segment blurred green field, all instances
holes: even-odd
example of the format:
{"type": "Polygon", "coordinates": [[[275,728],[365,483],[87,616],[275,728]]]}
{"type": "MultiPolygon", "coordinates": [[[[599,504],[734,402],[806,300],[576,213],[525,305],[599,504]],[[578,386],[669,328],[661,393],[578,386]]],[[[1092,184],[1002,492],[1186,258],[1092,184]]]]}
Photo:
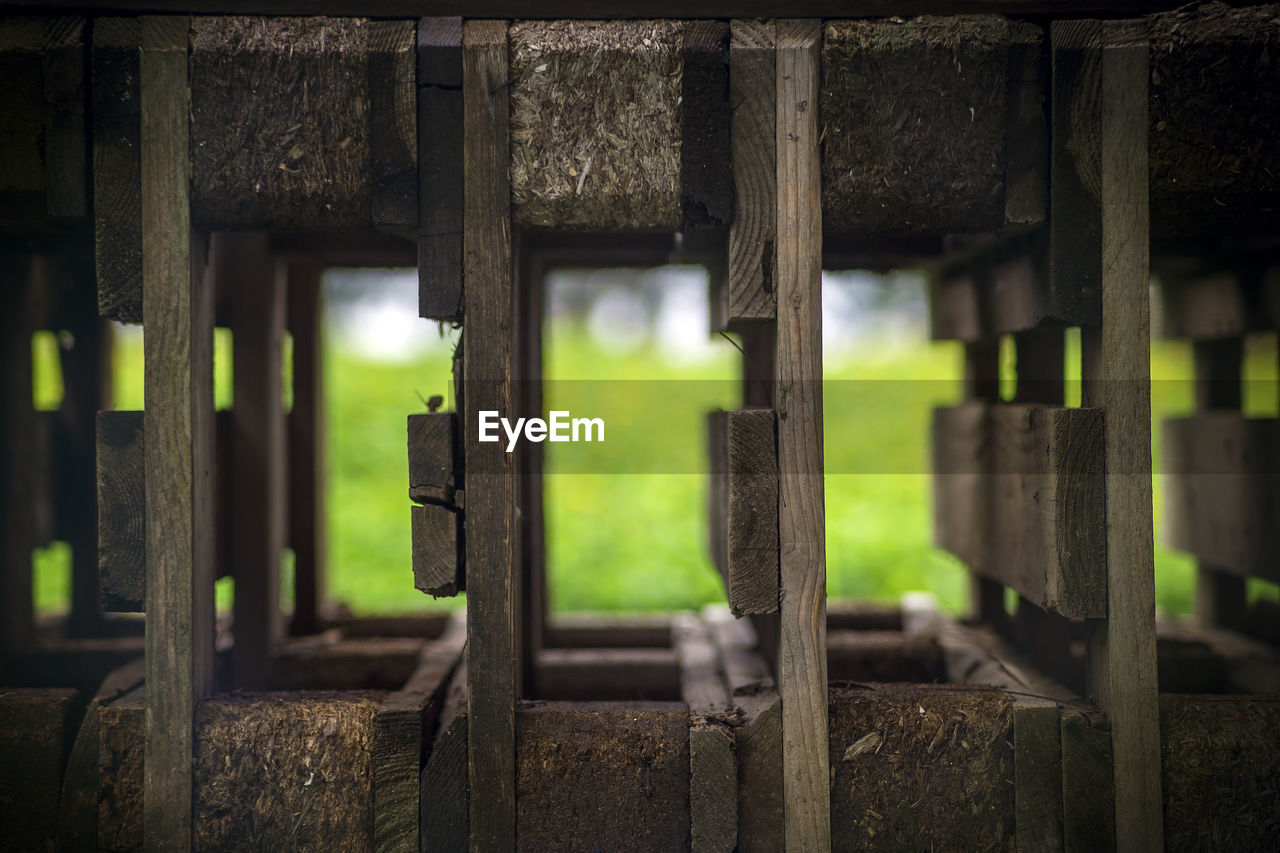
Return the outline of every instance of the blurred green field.
{"type": "MultiPolygon", "coordinates": [[[[448,346],[406,365],[373,362],[330,346],[326,354],[329,595],[359,614],[457,606],[458,601],[433,601],[412,587],[404,419],[434,393],[452,399],[448,346]]],[[[724,597],[705,553],[704,477],[697,474],[558,473],[557,448],[549,448],[546,484],[547,531],[552,607],[559,610],[633,611],[695,607],[724,597]]],[[[547,376],[559,379],[613,380],[575,384],[574,410],[617,410],[631,380],[704,380],[666,383],[661,410],[635,413],[644,430],[611,421],[608,441],[592,449],[603,471],[618,472],[645,455],[671,457],[668,469],[695,473],[703,463],[703,414],[712,407],[733,407],[739,356],[728,341],[717,341],[714,358],[694,365],[666,363],[652,345],[623,355],[600,348],[582,327],[571,326],[548,336],[547,376]]],[[[892,600],[909,590],[930,590],[950,611],[962,611],[967,603],[966,571],[955,559],[931,546],[929,477],[923,473],[829,473],[826,482],[829,596],[892,600]]],[[[827,367],[825,436],[827,471],[927,471],[929,411],[957,400],[962,354],[958,345],[921,343],[907,348],[868,348],[827,367]]],[[[1153,414],[1156,419],[1191,411],[1190,354],[1185,345],[1158,343],[1153,349],[1153,414]]],[[[1250,339],[1247,360],[1246,412],[1273,415],[1277,409],[1275,340],[1250,339]]],[[[1192,607],[1192,560],[1157,544],[1157,603],[1168,612],[1185,613],[1192,607]]],[[[37,604],[44,611],[64,608],[68,597],[65,547],[55,546],[36,555],[37,604]]],[[[141,407],[141,337],[134,332],[117,341],[116,408],[141,407]]],[[[55,340],[36,344],[38,396],[48,407],[58,399],[55,340]]],[[[228,339],[217,339],[218,404],[229,404],[228,339]]],[[[1158,527],[1160,478],[1155,479],[1158,527]]]]}

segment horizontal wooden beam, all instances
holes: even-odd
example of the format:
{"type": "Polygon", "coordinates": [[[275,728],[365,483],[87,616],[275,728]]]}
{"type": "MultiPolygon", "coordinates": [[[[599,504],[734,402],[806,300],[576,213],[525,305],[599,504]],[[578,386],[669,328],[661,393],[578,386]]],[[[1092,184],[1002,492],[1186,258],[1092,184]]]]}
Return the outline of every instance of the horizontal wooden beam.
{"type": "Polygon", "coordinates": [[[412,506],[411,511],[413,571],[415,588],[434,597],[450,597],[465,589],[465,552],[462,513],[450,507],[431,504],[412,506]]]}
{"type": "Polygon", "coordinates": [[[1187,551],[1223,572],[1280,582],[1280,533],[1275,522],[1274,509],[1280,499],[1280,420],[1248,418],[1238,412],[1204,412],[1192,417],[1167,420],[1162,424],[1162,469],[1164,473],[1164,539],[1168,545],[1187,551]]]}
{"type": "Polygon", "coordinates": [[[558,701],[676,701],[680,695],[680,666],[676,651],[670,648],[558,649],[543,648],[539,653],[536,663],[539,698],[558,701]]]}
{"type": "Polygon", "coordinates": [[[956,408],[935,410],[933,432],[935,487],[935,541],[968,563],[974,572],[1012,587],[1040,607],[1073,618],[1100,618],[1106,615],[1106,581],[1102,530],[1102,416],[1099,410],[1012,404],[990,405],[972,403],[956,408]]]}

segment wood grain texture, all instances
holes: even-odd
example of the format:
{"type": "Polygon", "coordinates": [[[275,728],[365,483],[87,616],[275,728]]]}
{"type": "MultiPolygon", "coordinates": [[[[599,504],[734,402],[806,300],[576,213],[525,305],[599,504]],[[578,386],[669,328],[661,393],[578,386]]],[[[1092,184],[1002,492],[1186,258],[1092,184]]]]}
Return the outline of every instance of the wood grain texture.
{"type": "Polygon", "coordinates": [[[778,247],[777,386],[781,603],[781,626],[778,669],[782,711],[783,767],[786,847],[795,850],[826,850],[831,846],[828,766],[825,625],[826,578],[822,432],[821,249],[822,245],[821,170],[817,108],[822,38],[818,20],[781,20],[777,22],[777,209],[778,247]]]}
{"type": "Polygon", "coordinates": [[[0,145],[4,157],[0,161],[0,220],[7,226],[29,227],[45,222],[48,201],[42,147],[45,118],[43,56],[47,42],[43,19],[34,17],[13,15],[0,19],[0,72],[8,84],[0,92],[0,107],[7,119],[0,145]]]}
{"type": "Polygon", "coordinates": [[[435,597],[448,597],[456,595],[464,587],[462,579],[465,554],[462,517],[458,511],[444,506],[431,504],[412,506],[411,511],[413,576],[415,589],[435,597]]]}
{"type": "Polygon", "coordinates": [[[729,24],[722,21],[685,21],[681,38],[681,62],[680,130],[681,146],[680,179],[684,230],[727,228],[732,218],[734,203],[732,160],[724,156],[730,145],[729,24]]]}
{"type": "Polygon", "coordinates": [[[1006,131],[1004,161],[1004,220],[1007,225],[1031,225],[1045,222],[1048,214],[1049,170],[1049,129],[1047,96],[1049,81],[1049,52],[1042,35],[1020,30],[1021,38],[1012,39],[1008,46],[1008,88],[1006,98],[1006,131]]]}
{"type": "Polygon", "coordinates": [[[977,572],[989,564],[994,521],[991,504],[993,455],[991,445],[991,407],[984,402],[972,401],[956,407],[937,408],[933,412],[931,429],[933,477],[934,543],[957,557],[977,572]]]}
{"type": "Polygon", "coordinates": [[[1125,849],[1117,845],[1115,832],[1117,823],[1111,734],[1107,731],[1098,715],[1074,709],[1065,709],[1062,716],[1060,733],[1062,748],[1063,848],[1068,853],[1125,849]]]}
{"type": "Polygon", "coordinates": [[[453,505],[456,490],[462,487],[457,420],[457,412],[433,412],[409,415],[407,420],[409,473],[409,497],[416,502],[453,505]]]}
{"type": "Polygon", "coordinates": [[[675,650],[668,648],[543,648],[538,655],[536,680],[539,690],[537,698],[549,701],[678,701],[681,694],[679,661],[675,650]]]}
{"type": "Polygon", "coordinates": [[[88,171],[86,118],[89,90],[86,66],[89,25],[86,17],[44,18],[47,43],[43,58],[43,92],[45,104],[44,143],[45,195],[47,213],[53,218],[81,218],[88,213],[88,171]]]}
{"type": "Polygon", "coordinates": [[[102,411],[97,416],[97,466],[100,593],[103,609],[109,612],[139,612],[144,609],[146,597],[146,545],[144,413],[140,411],[102,411]]]}
{"type": "Polygon", "coordinates": [[[35,507],[31,496],[39,491],[38,472],[32,454],[38,415],[33,406],[32,332],[33,260],[17,253],[5,252],[0,257],[0,402],[0,483],[0,550],[3,618],[0,622],[0,648],[10,655],[32,642],[36,630],[33,594],[32,550],[37,546],[35,507]]]}
{"type": "Polygon", "coordinates": [[[9,850],[36,850],[52,848],[58,825],[58,798],[62,787],[65,757],[71,751],[79,705],[77,691],[70,689],[48,688],[43,689],[6,687],[0,694],[0,802],[5,803],[7,816],[0,841],[9,850]]]}
{"type": "Polygon", "coordinates": [[[203,280],[204,249],[191,233],[188,158],[187,18],[142,18],[140,69],[141,111],[143,313],[148,330],[145,340],[146,446],[147,682],[143,821],[144,845],[149,850],[189,850],[193,841],[193,718],[196,702],[211,690],[213,659],[212,330],[212,288],[203,280]]]}
{"type": "Polygon", "coordinates": [[[141,217],[139,141],[140,133],[139,64],[140,26],[137,18],[101,18],[94,19],[91,52],[92,177],[96,272],[101,316],[123,322],[142,323],[142,302],[141,217]]]}
{"type": "Polygon", "coordinates": [[[286,325],[293,339],[292,360],[293,407],[286,418],[288,497],[288,542],[294,553],[294,608],[289,630],[296,635],[318,633],[325,594],[326,540],[324,502],[324,434],[323,369],[322,350],[324,303],[319,266],[304,261],[290,260],[286,267],[286,325]]]}
{"type": "Polygon", "coordinates": [[[372,749],[372,788],[375,850],[414,853],[420,849],[420,779],[426,754],[430,751],[430,736],[435,727],[466,639],[465,615],[459,611],[442,636],[425,647],[413,675],[402,687],[382,700],[374,719],[374,739],[372,749]]]}
{"type": "Polygon", "coordinates": [[[512,850],[516,841],[515,772],[515,712],[518,660],[517,598],[520,587],[515,515],[516,489],[514,462],[499,443],[480,443],[475,426],[478,410],[512,411],[515,366],[513,276],[509,173],[507,24],[501,21],[466,21],[463,32],[464,163],[466,192],[464,218],[466,328],[462,344],[465,376],[464,413],[464,462],[471,494],[467,509],[468,624],[471,654],[468,671],[468,747],[470,798],[470,846],[473,851],[512,850]]]}
{"type": "Polygon", "coordinates": [[[230,538],[230,569],[235,582],[235,623],[231,663],[234,682],[246,689],[265,689],[272,648],[285,634],[280,602],[280,561],[286,537],[286,428],[282,391],[282,344],[285,321],[285,290],[283,278],[263,232],[219,232],[211,240],[211,262],[215,286],[227,293],[233,337],[234,405],[230,411],[230,489],[229,517],[225,519],[230,538]]]}
{"type": "Polygon", "coordinates": [[[420,220],[419,239],[419,314],[424,317],[449,321],[462,320],[463,272],[463,157],[462,18],[421,18],[418,27],[418,163],[420,220]]]}
{"type": "Polygon", "coordinates": [[[369,156],[372,205],[371,222],[375,225],[417,226],[418,219],[416,37],[416,22],[408,20],[372,20],[368,22],[369,156]]]}
{"type": "MultiPolygon", "coordinates": [[[[1163,848],[1154,619],[1154,584],[1150,469],[1149,222],[1147,151],[1148,48],[1145,22],[1113,21],[1102,23],[1053,24],[1053,43],[1073,52],[1078,44],[1085,73],[1059,78],[1056,57],[1054,92],[1074,105],[1073,122],[1063,144],[1076,150],[1092,148],[1098,152],[1097,184],[1081,183],[1092,190],[1076,208],[1070,196],[1061,199],[1053,188],[1051,219],[1078,231],[1080,257],[1096,258],[1097,275],[1088,280],[1100,290],[1101,326],[1082,330],[1084,404],[1105,410],[1105,484],[1108,621],[1096,624],[1088,647],[1088,690],[1109,717],[1114,762],[1116,847],[1126,850],[1155,850],[1163,848]]],[[[1058,156],[1059,119],[1055,105],[1055,162],[1058,156]]],[[[1053,264],[1070,262],[1054,252],[1053,264]]]]}
{"type": "Polygon", "coordinates": [[[732,851],[736,848],[738,811],[737,771],[732,730],[728,724],[732,707],[726,684],[720,670],[718,651],[708,626],[693,614],[679,614],[673,625],[681,672],[681,694],[693,717],[689,730],[690,768],[689,778],[691,850],[696,851],[732,851]]]}
{"type": "Polygon", "coordinates": [[[419,850],[425,853],[462,851],[468,848],[469,833],[467,661],[465,650],[450,684],[439,718],[439,727],[423,767],[419,782],[419,850]]]}
{"type": "Polygon", "coordinates": [[[775,32],[774,23],[735,18],[731,23],[730,60],[730,151],[735,195],[733,217],[730,227],[726,317],[729,322],[740,319],[773,319],[776,315],[774,274],[776,229],[776,175],[775,32]]]}
{"type": "Polygon", "coordinates": [[[724,564],[723,569],[730,607],[736,616],[777,612],[779,596],[778,565],[778,477],[774,412],[768,408],[721,412],[713,421],[723,435],[714,445],[723,455],[719,461],[724,478],[722,493],[724,504],[719,522],[724,527],[715,534],[722,543],[724,564]]]}

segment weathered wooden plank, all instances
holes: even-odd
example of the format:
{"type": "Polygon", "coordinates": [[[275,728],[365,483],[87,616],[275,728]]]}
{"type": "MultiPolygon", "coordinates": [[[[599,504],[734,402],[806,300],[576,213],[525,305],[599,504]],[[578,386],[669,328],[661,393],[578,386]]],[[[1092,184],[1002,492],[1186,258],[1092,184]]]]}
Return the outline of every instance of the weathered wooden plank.
{"type": "Polygon", "coordinates": [[[516,837],[515,779],[516,775],[515,724],[518,660],[517,598],[520,587],[515,513],[516,489],[514,461],[499,443],[478,442],[477,411],[512,412],[514,403],[515,358],[512,334],[515,324],[512,273],[509,115],[508,34],[504,21],[466,21],[463,32],[464,163],[466,193],[464,215],[466,329],[462,343],[466,387],[463,401],[464,463],[473,497],[468,503],[466,558],[469,591],[468,606],[471,657],[468,670],[468,742],[471,850],[513,850],[516,837]]]}
{"type": "Polygon", "coordinates": [[[831,843],[828,771],[825,630],[825,553],[822,430],[821,248],[822,244],[821,161],[817,110],[822,40],[821,23],[811,20],[779,20],[777,24],[777,172],[778,282],[777,383],[781,616],[778,671],[782,710],[783,766],[786,847],[799,850],[826,850],[831,843]]]}
{"type": "Polygon", "coordinates": [[[1241,336],[1250,331],[1261,315],[1244,290],[1239,274],[1232,270],[1219,270],[1197,274],[1179,275],[1171,270],[1161,272],[1156,310],[1153,315],[1153,334],[1166,338],[1184,338],[1198,341],[1222,339],[1241,336]]]}
{"type": "Polygon", "coordinates": [[[144,799],[145,777],[145,691],[141,685],[111,701],[103,703],[99,712],[100,730],[96,763],[97,775],[96,796],[98,809],[97,822],[97,849],[116,850],[136,850],[144,846],[144,799]]]}
{"type": "Polygon", "coordinates": [[[467,849],[469,836],[468,820],[469,798],[468,789],[467,654],[464,648],[460,661],[451,681],[439,718],[439,726],[419,779],[419,851],[458,851],[467,849]]]}
{"type": "Polygon", "coordinates": [[[283,637],[284,627],[280,604],[280,560],[285,541],[286,505],[286,429],[282,390],[282,344],[285,321],[285,287],[264,232],[219,232],[211,240],[212,272],[217,286],[227,290],[233,336],[234,405],[230,412],[231,495],[227,523],[230,539],[230,569],[235,582],[235,643],[230,654],[234,683],[249,689],[265,689],[272,647],[283,637]]]}
{"type": "Polygon", "coordinates": [[[658,614],[647,616],[600,616],[589,614],[562,613],[557,615],[547,623],[545,631],[545,646],[549,648],[669,648],[673,643],[670,617],[658,614]]]}
{"type": "Polygon", "coordinates": [[[371,761],[373,769],[372,789],[374,816],[374,844],[376,850],[415,853],[420,849],[419,827],[419,788],[424,758],[429,749],[429,737],[436,723],[466,639],[465,613],[460,610],[442,636],[424,648],[417,669],[403,687],[382,700],[374,719],[374,736],[371,761]]]}
{"type": "Polygon", "coordinates": [[[316,633],[319,629],[324,599],[326,561],[324,495],[324,420],[322,348],[324,301],[318,265],[290,259],[286,267],[286,325],[292,337],[292,384],[293,406],[286,419],[288,465],[288,542],[294,553],[294,608],[289,630],[296,635],[316,633]]]}
{"type": "Polygon", "coordinates": [[[1054,162],[1068,152],[1076,152],[1078,188],[1061,195],[1056,180],[1051,192],[1051,223],[1073,233],[1075,245],[1069,257],[1060,253],[1067,243],[1054,242],[1051,275],[1074,271],[1069,279],[1099,291],[1100,326],[1082,329],[1083,404],[1104,409],[1107,620],[1095,624],[1088,650],[1088,691],[1109,716],[1114,762],[1116,847],[1128,850],[1162,849],[1154,616],[1154,586],[1150,467],[1149,256],[1147,140],[1148,44],[1144,22],[1054,22],[1054,162]]]}
{"type": "Polygon", "coordinates": [[[823,204],[826,231],[863,236],[994,232],[1005,226],[1007,211],[1020,223],[1043,221],[1043,207],[1036,209],[1036,180],[1044,181],[1044,147],[1035,148],[1035,131],[1043,132],[1044,119],[1034,95],[1020,92],[1023,79],[1035,75],[1041,31],[1032,25],[995,16],[966,15],[952,17],[832,21],[827,23],[822,46],[823,204]],[[1017,143],[1005,145],[1012,126],[1017,143]]]}
{"type": "Polygon", "coordinates": [[[989,564],[992,541],[991,473],[994,455],[991,446],[991,405],[973,400],[956,407],[934,409],[931,429],[933,477],[934,541],[937,546],[949,551],[976,571],[989,564]]]}
{"type": "Polygon", "coordinates": [[[143,411],[102,411],[97,416],[97,459],[99,555],[100,591],[103,609],[109,612],[139,612],[144,609],[146,597],[146,543],[144,417],[143,411]]]}
{"type": "Polygon", "coordinates": [[[419,21],[417,38],[418,64],[418,151],[420,225],[419,232],[419,314],[424,317],[450,321],[462,320],[463,272],[463,182],[462,20],[457,17],[445,18],[424,18],[419,21]]]}
{"type": "Polygon", "coordinates": [[[3,688],[0,692],[0,803],[4,804],[7,817],[0,839],[7,850],[39,850],[51,846],[57,833],[58,801],[63,782],[64,761],[71,749],[75,728],[78,693],[70,689],[3,688]]]}
{"type": "Polygon", "coordinates": [[[148,624],[146,634],[147,683],[143,823],[146,849],[190,850],[193,842],[192,791],[193,717],[196,702],[211,689],[213,657],[212,332],[212,289],[203,278],[204,248],[193,238],[190,226],[188,143],[189,102],[186,17],[141,19],[141,176],[143,313],[148,327],[145,343],[146,432],[151,436],[145,447],[148,624]]]}
{"type": "Polygon", "coordinates": [[[453,505],[455,490],[462,488],[457,419],[457,412],[433,412],[409,415],[407,420],[409,473],[409,497],[416,502],[453,505]]]}
{"type": "Polygon", "coordinates": [[[930,337],[934,340],[955,340],[975,342],[991,337],[988,300],[983,297],[989,287],[985,268],[972,262],[959,268],[940,271],[930,277],[929,301],[930,337]]]}
{"type": "MultiPolygon", "coordinates": [[[[545,452],[542,443],[527,443],[519,449],[517,460],[519,475],[517,489],[520,549],[522,557],[520,642],[522,694],[526,696],[538,695],[537,661],[546,640],[550,596],[547,587],[544,502],[544,484],[545,452]]],[[[534,251],[529,239],[517,239],[515,289],[518,321],[516,339],[519,379],[515,391],[518,416],[540,417],[544,410],[543,385],[543,316],[546,297],[546,259],[534,251]]]]}
{"type": "Polygon", "coordinates": [[[671,20],[581,21],[522,21],[511,26],[511,164],[512,203],[516,226],[527,229],[565,229],[581,231],[678,231],[684,221],[681,179],[684,141],[682,136],[683,50],[686,23],[671,20]]]}
{"type": "Polygon", "coordinates": [[[680,665],[681,695],[693,716],[689,731],[690,767],[689,779],[691,846],[692,851],[731,851],[736,848],[738,811],[737,771],[732,730],[728,724],[732,707],[729,694],[719,666],[719,655],[708,626],[691,613],[678,616],[673,626],[680,665]]]}
{"type": "Polygon", "coordinates": [[[43,91],[45,106],[44,137],[44,158],[46,210],[54,218],[81,218],[88,212],[86,140],[86,108],[89,93],[86,70],[87,18],[77,17],[44,18],[47,43],[43,57],[43,91]]]}
{"type": "Polygon", "coordinates": [[[7,225],[28,225],[44,221],[47,207],[46,178],[41,148],[46,113],[43,101],[43,55],[46,41],[42,19],[28,16],[6,16],[0,23],[0,68],[7,85],[0,92],[0,107],[6,117],[6,132],[0,142],[0,203],[0,220],[7,225]]]}
{"type": "Polygon", "coordinates": [[[316,230],[369,227],[373,192],[371,176],[370,22],[361,18],[298,17],[294,18],[219,16],[193,18],[190,39],[191,63],[192,219],[204,229],[316,230]],[[238,97],[226,97],[229,88],[238,97]]]}
{"type": "Polygon", "coordinates": [[[517,715],[519,840],[522,849],[545,850],[597,846],[602,849],[681,850],[689,845],[689,752],[687,711],[680,703],[533,703],[522,707],[517,715]]]}
{"type": "Polygon", "coordinates": [[[395,690],[403,686],[413,674],[425,644],[422,637],[403,637],[371,636],[345,639],[335,630],[309,637],[287,638],[278,645],[270,661],[269,682],[273,690],[395,690]]]}
{"type": "Polygon", "coordinates": [[[778,608],[777,463],[773,410],[752,409],[732,412],[715,412],[709,418],[712,469],[709,496],[711,503],[711,543],[713,556],[724,578],[731,608],[736,615],[776,612],[778,608]]]}
{"type": "Polygon", "coordinates": [[[1063,818],[1063,850],[1068,853],[1125,849],[1117,846],[1115,833],[1117,821],[1111,734],[1103,727],[1103,721],[1098,714],[1069,708],[1064,710],[1061,719],[1063,818]]]}
{"type": "Polygon", "coordinates": [[[537,667],[538,698],[554,701],[677,701],[680,696],[680,666],[676,651],[669,648],[621,648],[599,649],[575,648],[543,648],[538,656],[537,667]]]}
{"type": "Polygon", "coordinates": [[[372,203],[371,220],[374,225],[414,226],[418,224],[416,37],[416,22],[408,20],[369,20],[368,25],[368,63],[370,178],[372,203]]]}
{"type": "Polygon", "coordinates": [[[413,571],[415,588],[434,597],[450,597],[465,589],[465,545],[461,513],[449,507],[431,504],[413,506],[411,510],[413,571]]]}
{"type": "Polygon", "coordinates": [[[143,312],[141,243],[139,51],[141,33],[138,18],[97,18],[93,22],[91,57],[91,89],[93,197],[96,272],[100,313],[103,317],[140,324],[143,312]]]}
{"type": "Polygon", "coordinates": [[[729,235],[729,262],[725,312],[726,322],[744,319],[771,319],[776,316],[774,281],[776,225],[775,100],[775,38],[774,23],[735,18],[731,23],[729,95],[730,107],[730,150],[735,196],[729,235]]]}
{"type": "Polygon", "coordinates": [[[728,228],[733,215],[734,193],[731,158],[725,157],[725,151],[730,150],[729,23],[707,19],[685,21],[680,37],[681,85],[680,100],[680,176],[683,231],[728,228]]]}
{"type": "Polygon", "coordinates": [[[1049,83],[1049,53],[1042,36],[1019,29],[1008,45],[1008,89],[1006,97],[1006,132],[1004,174],[1004,220],[1007,225],[1028,226],[1045,222],[1048,214],[1049,170],[1049,128],[1046,99],[1049,83]]]}
{"type": "Polygon", "coordinates": [[[1163,470],[1172,475],[1165,480],[1164,537],[1169,545],[1188,551],[1219,570],[1243,577],[1256,576],[1280,582],[1276,559],[1280,543],[1272,508],[1280,497],[1280,420],[1247,418],[1238,412],[1206,411],[1191,417],[1165,420],[1162,426],[1163,470]]]}

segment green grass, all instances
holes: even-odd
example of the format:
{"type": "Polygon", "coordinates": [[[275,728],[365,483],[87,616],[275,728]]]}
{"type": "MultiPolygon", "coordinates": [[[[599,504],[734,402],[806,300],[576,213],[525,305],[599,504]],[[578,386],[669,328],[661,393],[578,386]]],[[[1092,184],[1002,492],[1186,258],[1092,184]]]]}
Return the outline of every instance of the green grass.
{"type": "MultiPolygon", "coordinates": [[[[548,404],[606,418],[608,439],[601,445],[545,445],[549,450],[546,484],[547,535],[552,606],[561,610],[643,610],[694,607],[723,598],[723,589],[706,556],[703,412],[735,404],[738,356],[728,342],[718,342],[715,357],[694,367],[668,365],[653,348],[622,355],[600,349],[581,329],[567,328],[548,335],[547,376],[564,381],[548,386],[548,404]],[[672,473],[626,473],[653,469],[672,473]]],[[[929,410],[957,400],[962,357],[959,345],[923,344],[829,364],[825,397],[826,491],[829,595],[893,601],[907,590],[931,590],[950,611],[962,611],[967,601],[967,571],[953,557],[932,547],[928,439],[929,410]]],[[[326,354],[328,553],[330,595],[360,614],[456,606],[456,601],[430,599],[412,588],[404,419],[434,393],[453,403],[448,347],[409,364],[372,363],[331,347],[326,354]]],[[[1192,405],[1188,346],[1160,343],[1153,346],[1153,418],[1188,413],[1192,405]]],[[[1275,340],[1258,338],[1248,342],[1246,411],[1259,416],[1277,411],[1275,340]]],[[[1156,545],[1157,603],[1168,612],[1186,613],[1192,606],[1193,561],[1185,555],[1156,545]]],[[[58,544],[36,554],[36,599],[42,610],[64,608],[68,599],[67,548],[58,544]]],[[[140,337],[120,341],[115,375],[117,408],[142,406],[140,337]]],[[[47,341],[36,350],[42,405],[56,404],[56,349],[47,341]]],[[[229,337],[218,335],[216,396],[221,407],[230,403],[229,337]]],[[[1155,504],[1158,538],[1161,477],[1155,477],[1155,504]]],[[[231,595],[223,584],[218,595],[225,606],[231,595]]],[[[1157,461],[1160,432],[1153,433],[1157,461]]]]}

